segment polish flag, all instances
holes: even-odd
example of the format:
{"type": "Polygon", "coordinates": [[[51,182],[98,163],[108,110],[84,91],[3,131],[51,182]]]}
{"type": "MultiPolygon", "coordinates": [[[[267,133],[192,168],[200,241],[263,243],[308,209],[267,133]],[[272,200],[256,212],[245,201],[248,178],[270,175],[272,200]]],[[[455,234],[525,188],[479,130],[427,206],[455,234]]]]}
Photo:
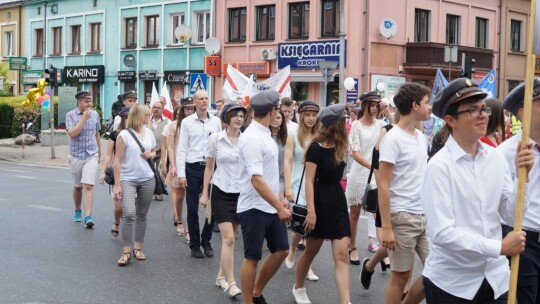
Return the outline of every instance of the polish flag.
{"type": "Polygon", "coordinates": [[[170,120],[172,120],[173,112],[174,110],[172,102],[168,89],[166,85],[166,81],[165,81],[162,88],[161,92],[161,96],[162,96],[166,99],[166,103],[164,109],[163,115],[166,117],[170,120]]]}

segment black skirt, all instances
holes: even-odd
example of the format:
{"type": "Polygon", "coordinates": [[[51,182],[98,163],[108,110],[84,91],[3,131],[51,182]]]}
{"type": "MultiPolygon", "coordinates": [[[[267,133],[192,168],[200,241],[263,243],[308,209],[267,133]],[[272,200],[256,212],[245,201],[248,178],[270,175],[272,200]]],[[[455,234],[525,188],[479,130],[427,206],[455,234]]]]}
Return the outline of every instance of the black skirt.
{"type": "Polygon", "coordinates": [[[239,195],[239,193],[227,193],[223,191],[214,184],[212,187],[211,202],[213,215],[217,223],[230,222],[234,224],[240,224],[239,218],[237,214],[237,206],[239,195]]]}

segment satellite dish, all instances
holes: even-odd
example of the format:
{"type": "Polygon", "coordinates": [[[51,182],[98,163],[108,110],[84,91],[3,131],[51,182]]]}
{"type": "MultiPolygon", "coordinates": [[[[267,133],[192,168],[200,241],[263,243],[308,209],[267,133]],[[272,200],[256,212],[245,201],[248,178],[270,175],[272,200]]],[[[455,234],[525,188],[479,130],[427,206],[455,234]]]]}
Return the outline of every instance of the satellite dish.
{"type": "Polygon", "coordinates": [[[205,47],[206,51],[211,55],[216,54],[220,52],[221,44],[219,39],[215,37],[211,37],[207,39],[206,38],[205,47]]]}
{"type": "Polygon", "coordinates": [[[188,26],[181,24],[175,29],[174,33],[175,37],[182,43],[190,39],[191,37],[191,30],[188,26]]]}
{"type": "Polygon", "coordinates": [[[395,36],[397,32],[397,25],[395,21],[387,18],[382,20],[379,30],[381,35],[386,38],[389,39],[395,36]]]}

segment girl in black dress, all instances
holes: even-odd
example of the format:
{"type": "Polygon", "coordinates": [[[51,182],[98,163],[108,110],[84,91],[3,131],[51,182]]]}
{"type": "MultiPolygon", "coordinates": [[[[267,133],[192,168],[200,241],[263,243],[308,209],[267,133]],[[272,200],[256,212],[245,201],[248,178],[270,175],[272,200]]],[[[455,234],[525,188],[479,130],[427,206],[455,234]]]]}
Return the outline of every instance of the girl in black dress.
{"type": "Polygon", "coordinates": [[[297,303],[311,303],[308,299],[304,285],[304,281],[310,265],[320,249],[325,239],[330,239],[331,243],[335,266],[334,274],[339,297],[339,303],[350,303],[349,289],[348,247],[351,234],[346,200],[345,195],[340,185],[340,181],[343,175],[347,150],[347,135],[345,121],[345,105],[332,105],[321,111],[318,118],[322,125],[318,131],[306,152],[305,183],[305,189],[308,213],[304,225],[305,229],[311,232],[306,241],[306,249],[299,259],[295,284],[293,288],[293,294],[297,303]]]}

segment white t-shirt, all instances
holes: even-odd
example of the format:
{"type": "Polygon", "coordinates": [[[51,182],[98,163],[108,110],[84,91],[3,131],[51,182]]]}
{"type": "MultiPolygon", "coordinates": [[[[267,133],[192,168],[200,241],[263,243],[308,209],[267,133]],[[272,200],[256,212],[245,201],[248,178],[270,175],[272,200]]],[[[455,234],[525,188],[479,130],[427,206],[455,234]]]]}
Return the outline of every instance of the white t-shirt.
{"type": "Polygon", "coordinates": [[[426,138],[420,130],[416,130],[416,136],[412,136],[404,131],[396,124],[383,138],[380,147],[380,156],[379,161],[394,164],[393,171],[389,189],[390,193],[390,213],[394,213],[403,211],[415,214],[422,214],[424,213],[420,197],[422,182],[428,159],[426,138]]]}
{"type": "Polygon", "coordinates": [[[113,130],[116,130],[120,124],[121,120],[121,116],[120,115],[116,115],[113,121],[113,130]]]}
{"type": "MultiPolygon", "coordinates": [[[[153,178],[154,174],[147,161],[147,160],[142,157],[140,148],[130,133],[126,130],[122,130],[118,135],[118,137],[122,138],[125,144],[125,150],[121,168],[120,181],[145,181],[153,178]]],[[[153,132],[148,128],[144,126],[144,135],[140,136],[137,132],[133,131],[147,152],[156,147],[156,141],[153,132]]]]}
{"type": "Polygon", "coordinates": [[[252,209],[257,209],[267,213],[274,214],[278,211],[260,196],[251,183],[252,176],[256,175],[261,176],[272,192],[277,198],[279,191],[279,180],[278,149],[272,136],[269,128],[262,125],[254,120],[243,133],[238,142],[241,162],[240,163],[240,194],[237,207],[237,213],[252,209]]]}

